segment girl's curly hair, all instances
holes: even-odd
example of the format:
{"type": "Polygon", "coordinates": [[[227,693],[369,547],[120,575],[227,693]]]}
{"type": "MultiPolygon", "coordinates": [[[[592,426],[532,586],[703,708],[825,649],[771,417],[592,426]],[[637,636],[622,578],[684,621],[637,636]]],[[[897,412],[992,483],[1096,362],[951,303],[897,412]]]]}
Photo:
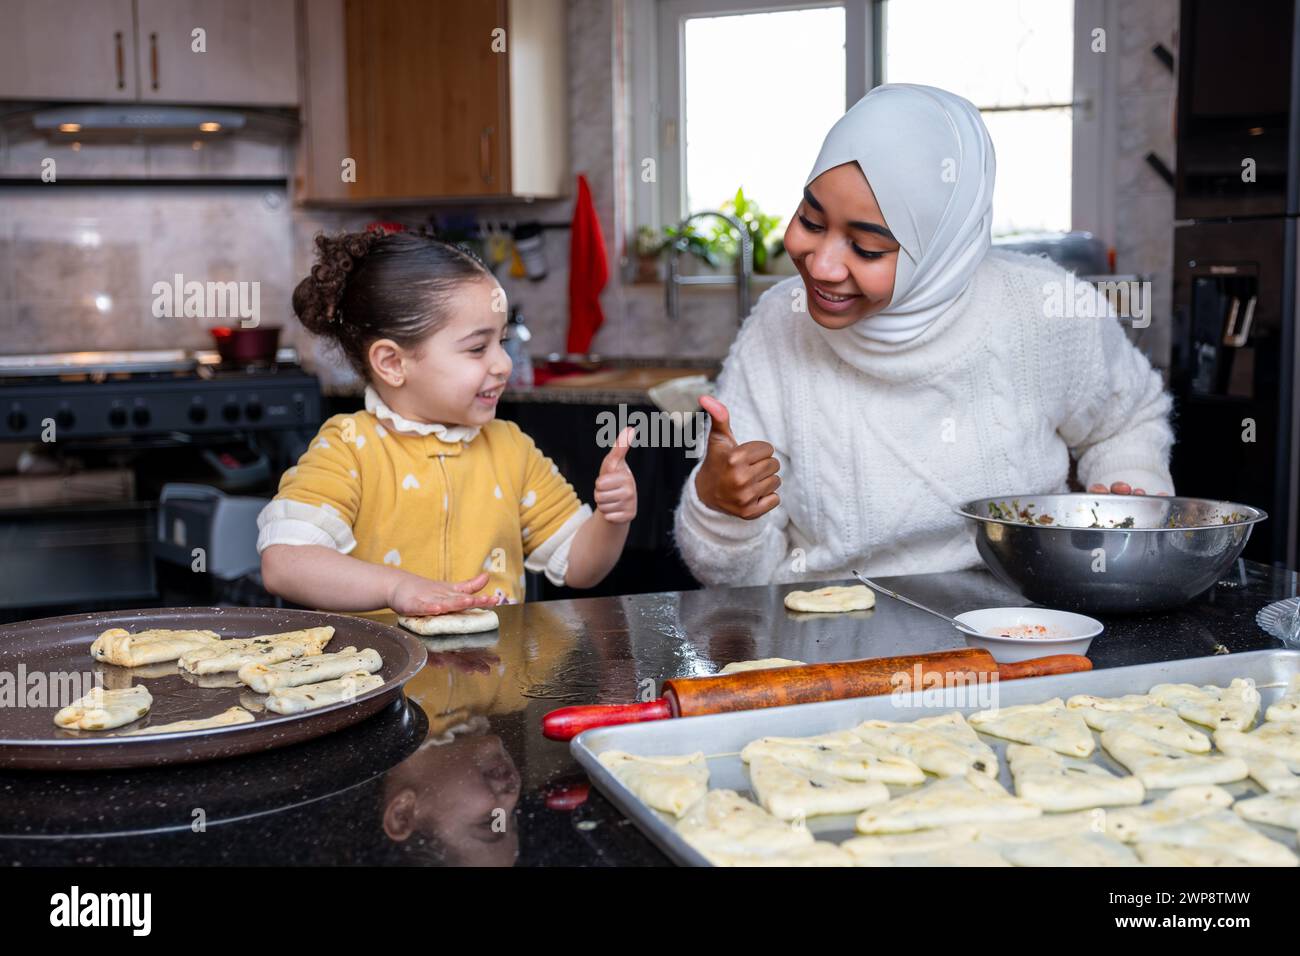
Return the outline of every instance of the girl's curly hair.
{"type": "Polygon", "coordinates": [[[466,281],[491,278],[491,272],[473,252],[423,232],[386,232],[374,230],[330,236],[316,235],[317,260],[309,276],[300,282],[291,297],[294,311],[306,330],[334,341],[363,380],[371,381],[368,348],[377,339],[388,338],[409,349],[446,324],[448,299],[457,286],[466,281]]]}

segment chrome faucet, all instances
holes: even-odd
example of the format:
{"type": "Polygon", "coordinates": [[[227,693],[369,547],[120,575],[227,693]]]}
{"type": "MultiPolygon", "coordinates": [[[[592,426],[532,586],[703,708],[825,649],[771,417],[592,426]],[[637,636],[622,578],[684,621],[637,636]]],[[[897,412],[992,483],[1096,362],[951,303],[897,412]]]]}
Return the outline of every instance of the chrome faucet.
{"type": "Polygon", "coordinates": [[[750,283],[753,272],[753,249],[752,240],[747,226],[736,217],[717,210],[706,210],[687,216],[677,226],[678,238],[672,242],[668,260],[668,274],[666,284],[666,308],[670,318],[677,319],[679,310],[679,285],[736,284],[738,318],[742,323],[751,310],[750,283]],[[734,277],[722,275],[680,275],[678,267],[678,255],[688,247],[684,232],[691,221],[708,216],[715,216],[724,220],[739,234],[740,252],[737,263],[737,273],[734,277]]]}

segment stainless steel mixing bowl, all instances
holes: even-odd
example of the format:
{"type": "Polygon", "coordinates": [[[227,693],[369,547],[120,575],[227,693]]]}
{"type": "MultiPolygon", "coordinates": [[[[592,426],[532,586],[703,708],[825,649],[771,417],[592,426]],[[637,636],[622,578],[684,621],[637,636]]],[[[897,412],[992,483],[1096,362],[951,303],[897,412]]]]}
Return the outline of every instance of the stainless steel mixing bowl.
{"type": "Polygon", "coordinates": [[[1088,613],[1129,613],[1169,609],[1183,605],[1213,585],[1241,553],[1255,524],[1268,516],[1260,509],[1236,503],[1201,498],[1078,494],[1006,495],[971,501],[957,509],[971,524],[980,556],[996,577],[1034,603],[1088,613]]]}

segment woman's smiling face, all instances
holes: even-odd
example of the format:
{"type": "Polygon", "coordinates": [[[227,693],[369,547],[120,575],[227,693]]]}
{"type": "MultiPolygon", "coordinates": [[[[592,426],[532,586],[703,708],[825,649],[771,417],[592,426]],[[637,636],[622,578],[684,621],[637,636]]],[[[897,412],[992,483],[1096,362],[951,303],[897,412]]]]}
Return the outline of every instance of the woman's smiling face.
{"type": "Polygon", "coordinates": [[[842,329],[884,309],[892,299],[899,244],[887,227],[874,194],[859,166],[852,161],[832,168],[818,176],[805,190],[803,198],[784,235],[785,248],[805,284],[810,315],[818,324],[831,329],[842,329]]]}

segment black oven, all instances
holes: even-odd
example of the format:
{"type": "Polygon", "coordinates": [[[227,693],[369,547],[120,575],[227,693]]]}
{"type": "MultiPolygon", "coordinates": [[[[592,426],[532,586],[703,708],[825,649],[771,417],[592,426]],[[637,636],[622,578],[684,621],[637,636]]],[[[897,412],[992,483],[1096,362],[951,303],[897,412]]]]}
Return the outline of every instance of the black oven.
{"type": "Polygon", "coordinates": [[[1180,29],[1173,299],[1170,382],[1175,398],[1176,443],[1171,466],[1176,488],[1184,494],[1237,500],[1266,509],[1272,519],[1256,528],[1246,556],[1296,567],[1300,484],[1300,421],[1295,384],[1300,366],[1296,334],[1298,197],[1300,188],[1300,20],[1296,0],[1264,0],[1240,5],[1212,0],[1182,0],[1180,29]]]}

